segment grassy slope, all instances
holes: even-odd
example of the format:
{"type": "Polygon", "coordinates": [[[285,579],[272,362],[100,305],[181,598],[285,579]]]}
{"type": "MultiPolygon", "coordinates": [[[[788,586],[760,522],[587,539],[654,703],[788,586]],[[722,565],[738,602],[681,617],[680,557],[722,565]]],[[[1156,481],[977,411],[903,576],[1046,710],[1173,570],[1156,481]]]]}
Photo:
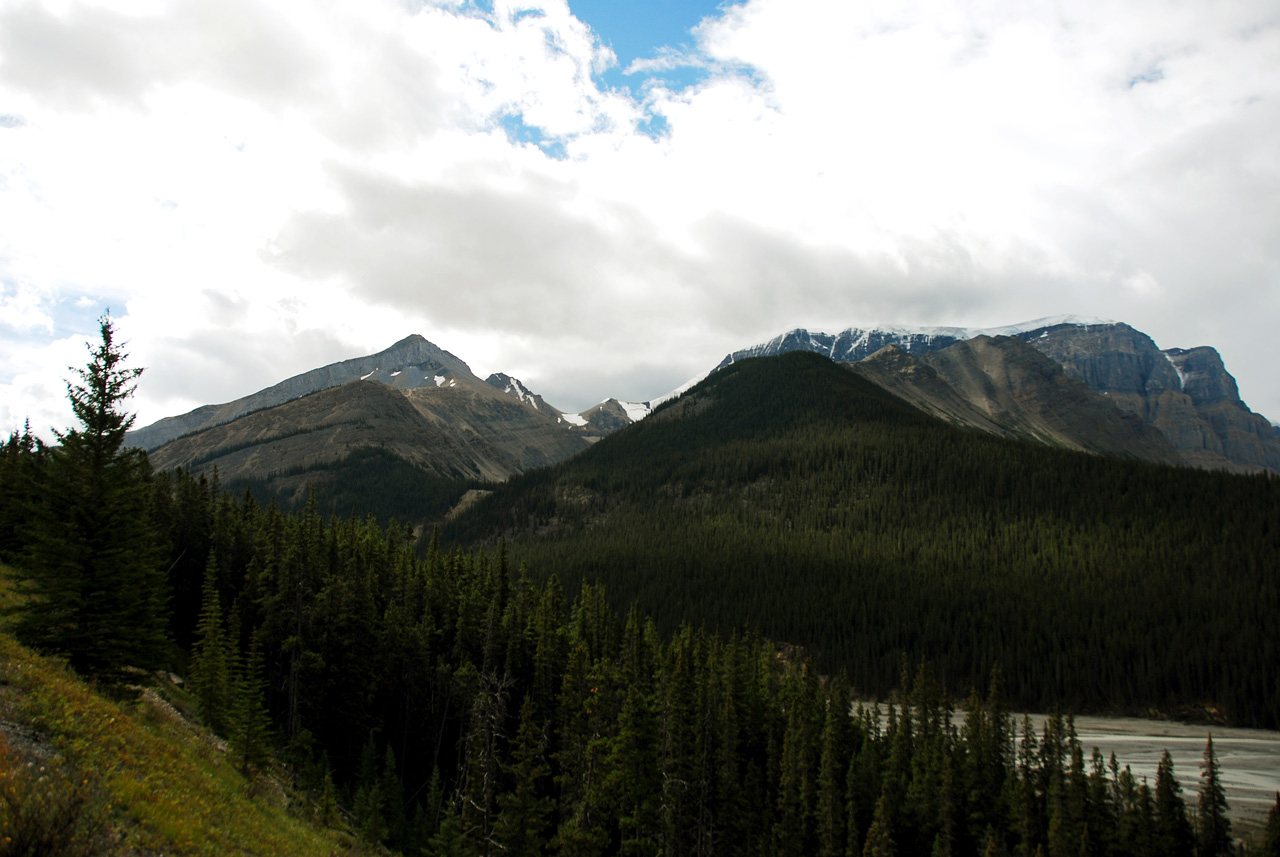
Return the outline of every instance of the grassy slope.
{"type": "MultiPolygon", "coordinates": [[[[109,853],[185,855],[263,854],[280,855],[328,855],[351,849],[336,832],[319,830],[286,812],[283,798],[262,783],[250,785],[205,735],[149,693],[135,702],[117,702],[103,697],[65,667],[22,646],[0,628],[0,719],[36,737],[41,746],[50,746],[77,781],[97,783],[98,810],[106,812],[106,838],[115,842],[109,853]]],[[[16,777],[13,766],[22,762],[11,750],[6,760],[0,752],[0,769],[16,777]]],[[[0,604],[10,603],[6,569],[0,566],[0,604]]]]}

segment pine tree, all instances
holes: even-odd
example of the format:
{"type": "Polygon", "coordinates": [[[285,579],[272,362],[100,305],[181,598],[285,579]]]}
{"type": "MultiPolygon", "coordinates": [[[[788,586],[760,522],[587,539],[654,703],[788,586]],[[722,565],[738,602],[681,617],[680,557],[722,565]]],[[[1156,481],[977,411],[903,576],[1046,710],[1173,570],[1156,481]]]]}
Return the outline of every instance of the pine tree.
{"type": "Polygon", "coordinates": [[[1157,767],[1155,795],[1155,836],[1158,853],[1172,857],[1190,857],[1194,850],[1194,836],[1186,816],[1185,805],[1181,796],[1181,788],[1174,775],[1172,758],[1166,749],[1157,767]]]}
{"type": "Polygon", "coordinates": [[[405,810],[404,791],[397,769],[395,756],[392,748],[388,746],[385,753],[383,766],[379,783],[379,789],[382,806],[382,815],[385,820],[387,829],[386,842],[394,850],[403,850],[408,820],[405,810]]]}
{"type": "Polygon", "coordinates": [[[850,723],[848,713],[849,693],[843,680],[837,682],[829,698],[821,740],[821,754],[819,760],[817,822],[820,857],[841,857],[845,850],[847,817],[844,780],[848,767],[847,748],[849,744],[850,723]]]}
{"type": "Polygon", "coordinates": [[[203,604],[197,628],[197,639],[192,653],[188,686],[195,699],[198,712],[206,725],[216,733],[225,735],[229,727],[234,646],[223,626],[219,596],[214,584],[216,557],[211,554],[203,585],[203,604]]]}
{"type": "Polygon", "coordinates": [[[887,793],[883,793],[877,802],[873,819],[862,853],[864,857],[894,857],[896,849],[892,834],[892,822],[889,810],[887,793]]]}
{"type": "Polygon", "coordinates": [[[1207,741],[1202,764],[1197,819],[1197,857],[1220,857],[1231,854],[1233,849],[1229,820],[1226,814],[1228,806],[1224,791],[1220,781],[1220,767],[1213,749],[1212,736],[1207,741]]]}
{"type": "Polygon", "coordinates": [[[271,722],[266,706],[266,686],[262,652],[256,635],[252,641],[248,658],[244,662],[242,668],[235,671],[233,680],[228,737],[236,760],[242,771],[247,774],[259,769],[271,758],[270,744],[271,722]]]}
{"type": "Polygon", "coordinates": [[[124,683],[129,668],[155,668],[162,664],[167,623],[165,579],[159,564],[158,544],[148,513],[150,466],[143,451],[123,448],[125,435],[135,418],[121,409],[142,370],[123,368],[127,356],[117,342],[109,314],[100,319],[101,344],[90,350],[90,362],[67,387],[72,410],[81,426],[56,435],[60,443],[50,450],[34,490],[30,537],[20,570],[22,587],[29,597],[15,631],[24,642],[66,655],[74,669],[115,684],[124,683]]]}
{"type": "Polygon", "coordinates": [[[612,738],[604,786],[609,794],[611,804],[616,806],[621,839],[620,854],[640,855],[657,853],[660,818],[661,773],[658,752],[658,724],[649,700],[634,687],[628,692],[619,715],[618,734],[612,738]]]}
{"type": "Polygon", "coordinates": [[[362,750],[359,778],[353,801],[353,812],[356,831],[360,839],[367,843],[380,843],[389,834],[384,811],[384,802],[382,792],[382,781],[378,774],[377,759],[377,745],[374,733],[370,731],[362,750]]]}
{"type": "Polygon", "coordinates": [[[26,545],[32,506],[32,491],[37,482],[38,470],[45,456],[44,448],[31,433],[28,420],[21,434],[15,431],[0,449],[0,561],[14,562],[19,560],[26,545]]]}
{"type": "Polygon", "coordinates": [[[547,740],[546,729],[534,721],[532,700],[526,698],[521,709],[521,716],[508,772],[514,788],[499,797],[500,814],[494,828],[493,838],[507,854],[537,855],[546,839],[546,830],[555,806],[555,799],[551,796],[550,767],[545,755],[547,740]]]}

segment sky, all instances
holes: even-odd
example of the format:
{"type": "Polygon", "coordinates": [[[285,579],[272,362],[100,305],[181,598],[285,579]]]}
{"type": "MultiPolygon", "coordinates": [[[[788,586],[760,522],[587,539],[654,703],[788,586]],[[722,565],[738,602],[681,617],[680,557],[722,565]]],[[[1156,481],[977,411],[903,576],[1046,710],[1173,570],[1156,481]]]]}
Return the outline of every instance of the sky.
{"type": "Polygon", "coordinates": [[[796,327],[830,331],[880,324],[992,327],[1066,313],[1125,321],[1166,347],[1216,346],[1252,409],[1280,421],[1280,6],[1272,0],[973,0],[568,0],[0,0],[0,431],[71,426],[65,382],[97,336],[97,319],[108,309],[142,379],[130,404],[141,425],[209,403],[227,402],[319,365],[378,351],[415,332],[464,359],[479,376],[506,371],[562,410],[578,411],[606,398],[648,401],[707,371],[725,355],[796,327]]]}

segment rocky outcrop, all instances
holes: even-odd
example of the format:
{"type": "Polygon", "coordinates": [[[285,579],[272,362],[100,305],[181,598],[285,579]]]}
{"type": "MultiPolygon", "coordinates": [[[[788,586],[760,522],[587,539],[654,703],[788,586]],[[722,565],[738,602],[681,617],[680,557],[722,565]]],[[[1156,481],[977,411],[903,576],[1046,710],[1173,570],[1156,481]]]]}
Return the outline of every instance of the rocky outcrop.
{"type": "Polygon", "coordinates": [[[543,413],[553,417],[567,431],[577,435],[592,443],[615,431],[631,424],[648,410],[647,406],[641,408],[639,412],[634,407],[630,409],[616,399],[608,399],[578,414],[566,413],[550,405],[539,395],[533,392],[519,380],[503,373],[493,373],[486,379],[486,383],[543,413]]]}

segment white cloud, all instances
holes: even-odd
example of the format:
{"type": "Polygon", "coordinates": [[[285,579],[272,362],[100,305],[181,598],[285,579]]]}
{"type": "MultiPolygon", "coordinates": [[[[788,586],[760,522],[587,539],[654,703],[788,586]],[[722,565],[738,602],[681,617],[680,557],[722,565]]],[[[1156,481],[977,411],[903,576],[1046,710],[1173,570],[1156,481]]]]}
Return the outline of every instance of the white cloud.
{"type": "Polygon", "coordinates": [[[1280,416],[1273,320],[1280,316],[1280,15],[1267,2],[1077,3],[1065,8],[1011,2],[748,0],[702,22],[686,52],[661,51],[626,70],[637,76],[695,65],[704,78],[686,89],[640,84],[635,95],[600,87],[597,75],[616,60],[562,0],[497,1],[489,14],[462,2],[187,0],[141,4],[0,0],[0,333],[0,430],[58,411],[61,383],[34,380],[72,321],[95,333],[77,299],[111,306],[146,373],[137,398],[142,421],[245,394],[320,363],[380,349],[417,331],[485,372],[515,373],[558,406],[579,410],[606,396],[646,400],[715,364],[724,353],[798,325],[833,328],[878,321],[991,325],[1067,312],[1125,319],[1167,346],[1217,345],[1254,408],[1280,416]],[[663,134],[640,130],[654,116],[663,134]]]}

